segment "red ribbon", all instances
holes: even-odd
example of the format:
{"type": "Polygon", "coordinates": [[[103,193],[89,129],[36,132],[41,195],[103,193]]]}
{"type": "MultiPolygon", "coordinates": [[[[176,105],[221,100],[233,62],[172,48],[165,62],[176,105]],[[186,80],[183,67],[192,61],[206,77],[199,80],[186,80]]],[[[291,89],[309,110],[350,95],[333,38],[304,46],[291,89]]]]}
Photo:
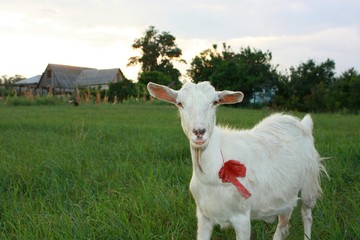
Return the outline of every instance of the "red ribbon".
{"type": "Polygon", "coordinates": [[[242,195],[246,199],[250,197],[251,193],[238,181],[237,177],[245,177],[246,175],[246,169],[245,165],[236,160],[229,160],[225,162],[222,168],[220,169],[219,174],[219,178],[223,180],[222,181],[223,183],[227,182],[231,182],[237,189],[242,195]]]}

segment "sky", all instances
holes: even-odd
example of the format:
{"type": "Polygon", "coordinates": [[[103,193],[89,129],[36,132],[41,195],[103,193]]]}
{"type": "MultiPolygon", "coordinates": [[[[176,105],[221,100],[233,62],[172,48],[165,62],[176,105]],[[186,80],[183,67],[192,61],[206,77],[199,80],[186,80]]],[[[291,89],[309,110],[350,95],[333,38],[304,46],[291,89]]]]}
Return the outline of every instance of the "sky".
{"type": "Polygon", "coordinates": [[[13,76],[17,74],[29,77],[42,73],[49,63],[88,67],[100,69],[120,68],[127,78],[136,80],[140,67],[127,67],[128,59],[133,56],[141,55],[131,47],[135,39],[142,37],[149,26],[154,26],[160,32],[168,32],[176,37],[176,44],[182,51],[182,57],[188,64],[174,64],[184,75],[183,80],[193,58],[204,50],[211,48],[213,44],[222,45],[225,41],[234,52],[239,52],[241,48],[248,47],[272,52],[272,65],[278,65],[279,72],[286,73],[291,66],[296,67],[312,58],[318,65],[329,58],[335,61],[337,75],[353,67],[360,73],[360,0],[306,0],[302,1],[262,0],[135,0],[128,1],[116,0],[0,0],[0,75],[13,76]]]}

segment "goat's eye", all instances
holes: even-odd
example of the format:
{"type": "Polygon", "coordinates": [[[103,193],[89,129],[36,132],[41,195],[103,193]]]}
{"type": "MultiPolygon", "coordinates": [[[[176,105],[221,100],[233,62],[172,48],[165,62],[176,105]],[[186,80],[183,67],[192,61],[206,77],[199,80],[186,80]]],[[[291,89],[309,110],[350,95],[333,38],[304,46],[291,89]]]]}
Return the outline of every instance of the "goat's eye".
{"type": "Polygon", "coordinates": [[[181,102],[177,102],[176,104],[179,108],[183,108],[183,104],[181,102]]]}
{"type": "Polygon", "coordinates": [[[213,102],[213,105],[217,106],[219,103],[219,101],[217,100],[213,102]]]}

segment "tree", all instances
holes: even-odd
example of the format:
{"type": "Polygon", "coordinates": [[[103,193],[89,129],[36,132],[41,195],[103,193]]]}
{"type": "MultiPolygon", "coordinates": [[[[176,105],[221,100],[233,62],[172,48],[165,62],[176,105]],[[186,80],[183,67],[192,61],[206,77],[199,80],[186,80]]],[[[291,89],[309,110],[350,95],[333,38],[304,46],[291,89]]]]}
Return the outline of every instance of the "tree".
{"type": "Polygon", "coordinates": [[[116,96],[120,102],[124,102],[123,101],[128,99],[131,97],[136,95],[136,89],[135,84],[131,81],[127,79],[122,79],[124,80],[114,83],[110,83],[109,86],[109,92],[108,90],[109,98],[112,102],[116,96]]]}
{"type": "Polygon", "coordinates": [[[326,111],[328,102],[329,92],[330,86],[334,83],[335,79],[335,61],[328,59],[324,62],[317,65],[314,60],[311,59],[306,62],[301,64],[297,67],[290,67],[290,78],[289,85],[290,97],[293,101],[292,100],[293,105],[291,107],[298,110],[303,111],[326,111]]]}
{"type": "Polygon", "coordinates": [[[154,26],[150,26],[146,31],[143,37],[135,40],[132,46],[134,50],[135,49],[140,50],[142,56],[134,56],[129,58],[128,66],[140,64],[142,72],[149,72],[156,71],[161,72],[169,76],[176,84],[176,85],[180,85],[179,78],[181,74],[178,70],[174,68],[173,61],[185,62],[181,57],[182,53],[181,49],[176,46],[175,42],[176,38],[168,32],[164,32],[160,33],[156,30],[154,26]]]}
{"type": "Polygon", "coordinates": [[[159,71],[150,71],[146,72],[142,72],[139,77],[139,83],[143,83],[141,84],[146,85],[150,82],[155,82],[162,85],[171,85],[172,81],[172,80],[168,75],[163,73],[159,71]]]}
{"type": "Polygon", "coordinates": [[[143,72],[139,75],[138,84],[141,86],[138,86],[139,90],[142,92],[145,99],[149,99],[150,97],[149,93],[146,89],[146,85],[150,82],[155,82],[159,84],[168,86],[173,88],[177,88],[180,87],[180,84],[178,85],[177,86],[170,76],[162,72],[158,71],[146,71],[148,72],[143,72]],[[146,91],[141,91],[141,89],[143,89],[146,91]]]}
{"type": "Polygon", "coordinates": [[[337,78],[331,93],[332,93],[337,110],[347,109],[351,111],[356,111],[360,110],[360,74],[353,68],[352,68],[342,73],[339,78],[337,78]]]}
{"type": "Polygon", "coordinates": [[[12,77],[8,77],[7,75],[4,75],[0,77],[0,85],[11,85],[18,81],[25,79],[25,77],[21,75],[16,75],[12,77]]]}
{"type": "Polygon", "coordinates": [[[13,85],[14,83],[19,81],[25,79],[25,77],[21,75],[16,75],[12,77],[8,77],[7,75],[4,75],[0,77],[0,86],[4,86],[0,88],[0,96],[4,97],[9,95],[13,95],[14,93],[13,89],[13,85]]]}
{"type": "Polygon", "coordinates": [[[217,50],[217,44],[213,44],[212,49],[209,49],[202,51],[199,55],[194,58],[190,64],[190,69],[188,69],[187,73],[190,78],[196,83],[204,81],[209,81],[211,76],[213,73],[215,69],[219,64],[221,62],[225,60],[226,54],[224,54],[227,50],[226,44],[225,43],[223,44],[224,48],[223,53],[219,53],[217,50]]]}
{"type": "Polygon", "coordinates": [[[223,43],[223,49],[221,53],[217,52],[217,45],[213,45],[213,49],[208,49],[200,53],[200,55],[195,57],[191,63],[191,67],[188,71],[188,75],[192,78],[194,82],[210,81],[215,88],[220,89],[241,90],[245,96],[245,103],[250,102],[255,92],[264,91],[270,91],[274,88],[276,80],[278,77],[276,70],[271,64],[272,55],[269,51],[265,52],[247,47],[248,48],[242,48],[239,53],[234,53],[226,43],[223,43]]]}

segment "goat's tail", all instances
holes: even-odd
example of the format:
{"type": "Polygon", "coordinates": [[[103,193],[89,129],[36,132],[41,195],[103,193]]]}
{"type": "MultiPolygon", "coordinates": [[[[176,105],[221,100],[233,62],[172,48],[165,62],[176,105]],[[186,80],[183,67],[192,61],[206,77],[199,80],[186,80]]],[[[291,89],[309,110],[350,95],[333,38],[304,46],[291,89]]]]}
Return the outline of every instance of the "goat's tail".
{"type": "Polygon", "coordinates": [[[323,164],[322,165],[322,160],[326,159],[328,158],[322,158],[319,154],[315,148],[314,144],[314,140],[312,136],[313,122],[309,113],[301,120],[301,123],[304,127],[305,131],[311,136],[311,140],[306,144],[309,144],[309,151],[307,154],[308,161],[307,162],[305,179],[302,188],[301,193],[303,204],[308,205],[311,209],[315,205],[316,199],[322,195],[322,191],[320,183],[321,181],[320,177],[323,172],[327,177],[328,175],[323,164]]]}
{"type": "Polygon", "coordinates": [[[307,132],[311,134],[312,133],[313,125],[313,121],[310,115],[311,114],[307,114],[301,121],[302,126],[303,125],[307,132]]]}
{"type": "Polygon", "coordinates": [[[326,158],[321,158],[314,145],[314,139],[312,135],[313,125],[312,117],[308,114],[301,120],[301,124],[305,133],[305,139],[304,143],[305,147],[304,155],[306,160],[305,172],[305,178],[301,190],[301,195],[302,205],[301,209],[302,217],[304,225],[304,239],[311,239],[312,214],[312,210],[314,207],[318,198],[322,196],[321,181],[320,177],[322,172],[328,176],[325,168],[321,161],[326,158]]]}

